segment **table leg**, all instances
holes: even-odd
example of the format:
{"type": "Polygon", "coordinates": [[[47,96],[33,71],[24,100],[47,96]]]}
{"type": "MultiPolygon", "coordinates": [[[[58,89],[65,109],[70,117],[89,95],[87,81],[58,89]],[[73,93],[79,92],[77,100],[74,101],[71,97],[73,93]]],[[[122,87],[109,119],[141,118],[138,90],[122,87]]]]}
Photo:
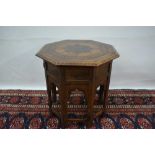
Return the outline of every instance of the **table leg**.
{"type": "Polygon", "coordinates": [[[93,118],[94,112],[93,108],[94,110],[94,102],[96,90],[97,89],[93,86],[95,85],[91,85],[89,88],[89,91],[86,97],[87,99],[88,113],[88,120],[86,125],[88,129],[92,127],[93,123],[93,118]]]}
{"type": "Polygon", "coordinates": [[[61,106],[61,128],[64,128],[62,129],[66,128],[67,124],[67,104],[68,104],[67,102],[68,100],[67,101],[68,97],[67,91],[64,89],[64,86],[61,86],[59,89],[59,98],[61,106]]]}
{"type": "Polygon", "coordinates": [[[52,84],[52,100],[55,104],[56,100],[56,86],[53,82],[52,84]]]}
{"type": "Polygon", "coordinates": [[[48,76],[47,73],[47,64],[44,60],[43,64],[45,72],[46,84],[47,90],[48,98],[49,112],[51,116],[52,114],[52,104],[51,91],[52,87],[51,89],[51,81],[50,81],[48,76]]]}
{"type": "Polygon", "coordinates": [[[47,91],[48,97],[49,111],[50,115],[52,115],[52,100],[51,91],[52,87],[51,89],[51,84],[49,80],[47,78],[47,91]]]}
{"type": "Polygon", "coordinates": [[[104,98],[104,112],[106,112],[106,105],[108,101],[108,95],[110,80],[111,72],[112,66],[112,62],[109,63],[108,73],[107,80],[105,85],[104,98]]]}
{"type": "Polygon", "coordinates": [[[101,104],[103,100],[103,95],[104,89],[104,85],[100,85],[99,94],[99,104],[101,104]]]}

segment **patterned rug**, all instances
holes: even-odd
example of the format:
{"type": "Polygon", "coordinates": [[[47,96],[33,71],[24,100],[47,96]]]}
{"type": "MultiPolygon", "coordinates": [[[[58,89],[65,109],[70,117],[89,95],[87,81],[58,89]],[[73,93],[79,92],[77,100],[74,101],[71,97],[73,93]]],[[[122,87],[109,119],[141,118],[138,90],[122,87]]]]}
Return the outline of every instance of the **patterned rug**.
{"type": "MultiPolygon", "coordinates": [[[[108,103],[106,107],[107,111],[106,113],[102,113],[100,116],[95,119],[92,128],[97,129],[104,129],[102,128],[113,129],[115,128],[120,129],[148,129],[155,128],[155,90],[110,90],[109,93],[108,103]]],[[[48,109],[47,99],[47,95],[46,91],[38,90],[34,91],[30,90],[0,90],[0,128],[13,129],[23,128],[28,129],[40,128],[45,129],[55,129],[60,128],[60,122],[59,118],[55,115],[49,116],[48,109]]],[[[87,126],[83,123],[79,123],[73,122],[68,124],[68,128],[76,128],[85,129],[87,126]]],[[[73,113],[68,117],[77,117],[77,115],[73,113]]],[[[96,101],[94,106],[98,107],[97,103],[96,101]]],[[[55,105],[56,108],[59,105],[55,105]]],[[[80,112],[80,106],[79,109],[77,108],[80,112]]],[[[78,102],[76,99],[74,101],[78,102]]],[[[96,100],[97,102],[97,95],[96,100]]]]}

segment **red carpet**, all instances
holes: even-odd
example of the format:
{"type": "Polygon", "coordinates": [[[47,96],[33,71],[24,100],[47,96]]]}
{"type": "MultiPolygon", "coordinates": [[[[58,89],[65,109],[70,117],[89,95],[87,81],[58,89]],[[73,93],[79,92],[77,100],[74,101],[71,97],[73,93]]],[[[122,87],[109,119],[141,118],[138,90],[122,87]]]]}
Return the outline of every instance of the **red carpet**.
{"type": "MultiPolygon", "coordinates": [[[[109,90],[109,97],[107,107],[107,111],[105,115],[104,112],[101,116],[94,120],[94,124],[91,128],[154,128],[155,116],[155,90],[109,90]]],[[[59,119],[55,116],[49,117],[47,101],[47,96],[46,91],[19,90],[0,90],[0,128],[59,128],[59,119]]],[[[85,128],[85,124],[79,124],[73,123],[68,126],[68,128],[85,128]]],[[[77,112],[81,113],[80,108],[80,104],[77,112]]],[[[96,108],[100,106],[95,102],[96,108]]],[[[77,117],[74,114],[70,117],[77,117]]],[[[57,105],[54,107],[57,108],[57,105]]],[[[97,96],[96,99],[97,101],[97,96]]]]}

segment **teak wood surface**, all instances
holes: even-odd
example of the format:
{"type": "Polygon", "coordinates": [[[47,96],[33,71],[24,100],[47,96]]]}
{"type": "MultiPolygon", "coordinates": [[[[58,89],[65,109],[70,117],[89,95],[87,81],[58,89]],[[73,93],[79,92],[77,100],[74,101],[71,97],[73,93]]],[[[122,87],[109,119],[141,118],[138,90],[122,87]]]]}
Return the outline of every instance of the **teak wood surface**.
{"type": "Polygon", "coordinates": [[[118,57],[119,57],[119,55],[113,46],[111,45],[95,41],[89,40],[64,40],[58,42],[46,44],[37,54],[37,56],[55,65],[64,66],[98,66],[114,59],[118,57]]]}
{"type": "Polygon", "coordinates": [[[44,65],[45,73],[47,88],[48,95],[49,109],[50,113],[54,112],[58,114],[61,118],[61,127],[64,128],[66,127],[68,121],[86,121],[88,129],[92,125],[93,119],[97,114],[99,111],[99,113],[106,110],[105,107],[108,97],[108,93],[111,73],[112,63],[113,59],[119,57],[119,55],[114,48],[110,45],[94,41],[88,40],[66,40],[62,41],[45,45],[36,55],[44,60],[44,65]],[[68,109],[67,107],[69,102],[70,96],[73,91],[83,91],[87,105],[87,116],[82,119],[70,119],[67,117],[68,113],[68,109]],[[96,92],[97,87],[99,87],[99,103],[103,104],[103,108],[96,112],[94,110],[94,100],[96,92]],[[57,95],[56,87],[58,87],[59,99],[60,105],[61,105],[60,109],[55,112],[51,105],[57,101],[56,93],[57,95]]]}

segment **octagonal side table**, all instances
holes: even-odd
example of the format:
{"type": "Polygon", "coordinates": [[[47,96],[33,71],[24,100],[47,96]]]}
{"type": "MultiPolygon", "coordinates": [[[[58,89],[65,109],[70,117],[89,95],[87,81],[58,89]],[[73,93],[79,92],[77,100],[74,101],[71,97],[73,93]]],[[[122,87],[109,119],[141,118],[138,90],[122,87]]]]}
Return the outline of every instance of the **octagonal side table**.
{"type": "MultiPolygon", "coordinates": [[[[93,118],[99,113],[106,110],[105,107],[107,102],[108,96],[108,92],[110,80],[112,64],[113,59],[119,57],[119,55],[112,45],[103,43],[95,41],[89,40],[64,40],[57,42],[48,44],[43,47],[36,55],[44,60],[44,65],[48,96],[49,109],[50,113],[54,112],[61,117],[61,127],[64,129],[69,121],[85,121],[87,125],[87,128],[90,128],[92,126],[93,118]],[[71,103],[71,98],[73,95],[77,96],[79,95],[83,97],[83,99],[81,107],[86,109],[86,115],[82,118],[68,118],[69,108],[68,108],[71,103]],[[98,98],[98,104],[102,105],[101,108],[95,109],[94,106],[94,100],[96,92],[97,87],[99,87],[98,98]],[[58,88],[58,91],[55,89],[58,88]]],[[[78,105],[74,105],[72,110],[76,110],[77,106],[78,105]]]]}

